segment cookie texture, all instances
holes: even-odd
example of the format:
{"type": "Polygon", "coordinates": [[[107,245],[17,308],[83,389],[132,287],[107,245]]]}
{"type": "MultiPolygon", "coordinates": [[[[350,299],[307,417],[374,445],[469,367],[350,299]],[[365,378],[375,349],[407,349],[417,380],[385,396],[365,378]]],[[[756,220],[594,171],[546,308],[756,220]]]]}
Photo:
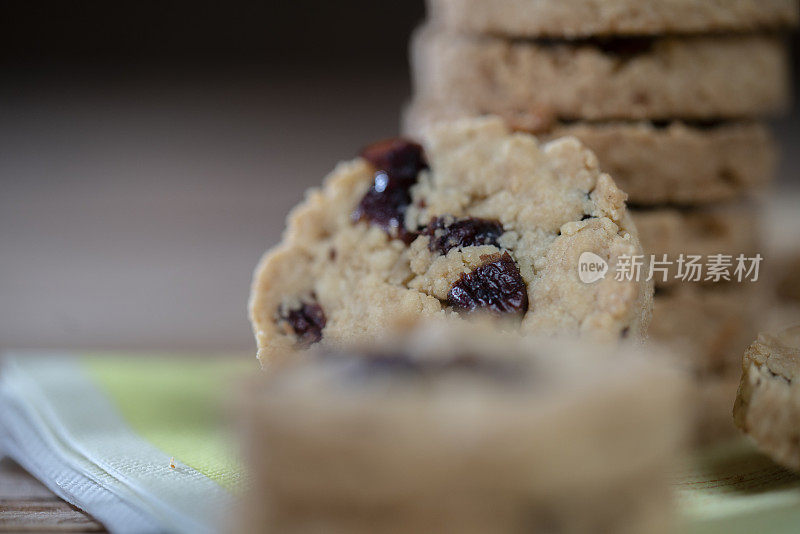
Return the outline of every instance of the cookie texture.
{"type": "Polygon", "coordinates": [[[423,100],[448,101],[471,112],[504,114],[543,110],[559,119],[707,119],[749,117],[777,112],[786,107],[788,98],[788,58],[780,36],[764,35],[620,38],[606,42],[586,41],[510,41],[488,36],[468,36],[440,31],[433,27],[424,27],[415,35],[412,47],[412,65],[416,92],[423,100]]]}
{"type": "Polygon", "coordinates": [[[652,304],[652,285],[644,280],[620,280],[610,275],[589,285],[578,278],[579,257],[589,251],[606,261],[612,274],[620,257],[641,254],[642,250],[625,205],[625,196],[609,176],[599,171],[596,157],[572,137],[541,144],[528,134],[512,133],[500,119],[474,119],[436,125],[423,136],[418,162],[409,165],[373,154],[342,164],[290,214],[283,241],[264,256],[254,275],[249,310],[261,359],[264,363],[281,358],[306,345],[305,324],[318,324],[322,344],[338,345],[372,337],[394,321],[422,317],[447,317],[453,320],[489,313],[524,333],[568,334],[603,339],[643,336],[652,304]],[[325,319],[302,318],[299,333],[290,312],[318,305],[325,319]]]}
{"type": "Polygon", "coordinates": [[[800,371],[800,325],[775,334],[760,334],[755,342],[746,350],[742,363],[742,375],[734,410],[735,424],[756,443],[758,447],[777,462],[789,468],[800,471],[800,389],[797,383],[800,371]]]}
{"type": "Polygon", "coordinates": [[[659,363],[654,353],[642,354],[631,345],[625,347],[575,343],[543,338],[520,338],[467,325],[463,328],[432,328],[429,321],[424,328],[402,333],[396,341],[339,351],[312,351],[270,374],[250,398],[248,407],[249,457],[254,488],[246,515],[250,523],[244,531],[377,533],[430,531],[461,533],[508,532],[670,532],[672,513],[668,472],[683,441],[686,424],[684,380],[680,374],[659,363]]]}
{"type": "Polygon", "coordinates": [[[755,257],[759,250],[759,209],[751,203],[738,203],[711,206],[694,209],[660,208],[630,210],[646,254],[655,256],[656,262],[662,262],[666,254],[666,263],[653,263],[655,286],[667,286],[690,283],[717,285],[736,281],[735,271],[738,256],[743,255],[746,259],[755,257]],[[728,280],[711,275],[707,266],[711,258],[716,255],[726,256],[725,261],[730,264],[727,273],[728,280]],[[690,256],[701,256],[699,263],[704,264],[699,278],[691,275],[685,264],[682,272],[679,261],[682,254],[687,263],[690,256]]]}
{"type": "Polygon", "coordinates": [[[428,0],[428,7],[431,18],[440,24],[453,30],[521,37],[573,37],[703,32],[744,31],[794,26],[798,19],[798,5],[796,0],[650,0],[646,2],[633,0],[428,0]]]}
{"type": "MultiPolygon", "coordinates": [[[[759,194],[773,178],[776,160],[776,145],[769,131],[763,123],[750,121],[733,121],[713,123],[697,123],[677,121],[657,122],[650,121],[568,122],[558,121],[544,112],[535,111],[507,112],[502,116],[513,129],[532,132],[544,140],[573,135],[595,153],[603,170],[610,173],[619,187],[629,195],[629,203],[637,205],[697,205],[732,200],[759,194]]],[[[426,103],[416,100],[404,113],[404,130],[412,135],[428,125],[440,121],[470,116],[469,112],[448,103],[426,103]]]]}

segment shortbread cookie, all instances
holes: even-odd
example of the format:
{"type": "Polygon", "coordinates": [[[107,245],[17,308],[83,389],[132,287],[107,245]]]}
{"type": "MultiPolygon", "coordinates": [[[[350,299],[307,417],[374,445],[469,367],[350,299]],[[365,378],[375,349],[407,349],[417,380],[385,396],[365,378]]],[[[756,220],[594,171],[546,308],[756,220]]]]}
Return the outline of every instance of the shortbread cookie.
{"type": "MultiPolygon", "coordinates": [[[[736,272],[740,255],[744,255],[745,265],[749,269],[752,260],[759,252],[758,208],[748,203],[739,204],[712,206],[694,209],[683,209],[669,208],[632,210],[631,214],[638,229],[640,238],[646,254],[656,256],[652,265],[655,286],[664,286],[687,282],[703,284],[715,284],[739,281],[736,272]],[[724,276],[717,277],[706,267],[719,255],[725,256],[719,260],[727,265],[724,276]],[[702,265],[699,277],[692,275],[689,268],[690,256],[701,256],[696,262],[702,265]],[[684,260],[683,269],[680,264],[682,255],[684,260]]],[[[747,273],[742,271],[742,281],[747,273]]]]}
{"type": "Polygon", "coordinates": [[[423,136],[423,147],[400,139],[368,147],[359,159],[339,165],[320,190],[312,190],[290,216],[283,242],[264,256],[255,274],[250,303],[250,314],[262,363],[318,341],[334,345],[372,337],[397,318],[446,316],[455,319],[479,311],[503,318],[525,333],[586,335],[595,338],[640,337],[645,331],[651,304],[651,283],[609,275],[587,284],[578,278],[579,257],[590,251],[593,265],[608,264],[608,273],[615,273],[619,257],[643,253],[625,206],[625,195],[606,174],[599,172],[595,156],[572,137],[540,145],[529,134],[511,133],[500,119],[478,119],[439,124],[423,136]]]}
{"type": "Polygon", "coordinates": [[[686,397],[682,376],[660,365],[652,353],[641,354],[633,349],[533,338],[523,339],[471,327],[454,330],[427,327],[402,335],[403,340],[344,352],[313,351],[270,374],[248,403],[249,453],[253,490],[248,499],[246,532],[313,532],[348,533],[421,532],[474,533],[497,532],[671,532],[670,468],[683,439],[688,414],[684,412],[686,397]]]}
{"type": "Polygon", "coordinates": [[[748,122],[727,122],[711,125],[688,124],[676,121],[664,125],[647,122],[598,124],[578,123],[555,128],[546,138],[568,135],[574,135],[597,154],[603,170],[613,175],[619,186],[629,194],[629,203],[640,205],[671,204],[689,205],[725,201],[760,193],[774,177],[776,157],[776,146],[767,128],[762,123],[748,122]]]}
{"type": "Polygon", "coordinates": [[[800,382],[800,325],[783,331],[777,335],[760,334],[755,342],[745,352],[742,364],[742,376],[734,411],[735,424],[751,438],[760,449],[782,465],[800,471],[800,382]]]}
{"type": "Polygon", "coordinates": [[[693,373],[700,375],[730,375],[738,370],[741,354],[758,330],[757,318],[762,306],[758,288],[747,284],[742,287],[734,286],[701,288],[697,287],[681,287],[668,290],[659,290],[654,301],[653,319],[649,331],[649,339],[673,347],[684,356],[693,373]]]}
{"type": "MultiPolygon", "coordinates": [[[[711,123],[686,123],[679,121],[661,123],[646,121],[620,122],[559,122],[543,113],[506,113],[503,117],[514,130],[530,131],[545,140],[571,135],[577,138],[597,155],[601,168],[612,175],[619,187],[629,195],[629,203],[637,205],[657,205],[664,204],[695,205],[730,200],[760,193],[773,178],[776,158],[775,143],[767,128],[760,122],[738,121],[711,123]]],[[[468,112],[448,103],[428,103],[414,102],[404,115],[404,130],[413,135],[427,125],[440,121],[469,116],[468,112]]]]}
{"type": "Polygon", "coordinates": [[[523,37],[580,37],[604,35],[631,35],[744,31],[793,26],[798,22],[798,6],[796,0],[530,0],[428,0],[429,14],[436,22],[453,30],[523,37]]]}
{"type": "Polygon", "coordinates": [[[466,36],[425,28],[415,36],[412,54],[414,80],[418,97],[424,100],[448,101],[471,112],[503,114],[545,111],[560,119],[706,119],[748,117],[784,110],[788,99],[788,65],[787,52],[780,37],[765,35],[630,38],[605,41],[511,41],[485,36],[466,36]]]}

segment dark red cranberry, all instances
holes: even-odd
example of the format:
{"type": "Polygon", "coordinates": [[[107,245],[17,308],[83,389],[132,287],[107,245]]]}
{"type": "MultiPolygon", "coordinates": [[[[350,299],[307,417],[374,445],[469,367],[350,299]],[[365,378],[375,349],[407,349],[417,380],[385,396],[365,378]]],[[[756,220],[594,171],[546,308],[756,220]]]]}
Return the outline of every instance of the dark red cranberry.
{"type": "Polygon", "coordinates": [[[384,172],[380,171],[376,174],[374,185],[366,192],[352,216],[354,221],[365,221],[381,228],[391,236],[409,242],[413,239],[413,234],[407,231],[404,224],[405,214],[411,202],[409,187],[402,187],[392,182],[384,172]]]}
{"type": "Polygon", "coordinates": [[[409,242],[416,236],[405,229],[404,220],[406,211],[411,202],[410,188],[416,183],[418,173],[427,167],[421,145],[402,139],[390,139],[369,146],[362,151],[362,157],[376,168],[374,183],[361,200],[352,216],[354,221],[365,221],[384,229],[390,236],[409,242]]]}
{"type": "Polygon", "coordinates": [[[424,155],[422,146],[414,142],[400,138],[393,138],[378,142],[368,146],[362,150],[361,156],[377,169],[383,171],[391,178],[397,180],[415,182],[418,172],[428,167],[424,155]]]}
{"type": "Polygon", "coordinates": [[[498,315],[505,314],[524,314],[528,308],[527,288],[516,264],[509,254],[507,252],[500,254],[489,255],[483,257],[485,263],[469,273],[462,274],[460,279],[452,285],[448,295],[448,302],[456,311],[467,312],[482,310],[498,315]]]}
{"type": "Polygon", "coordinates": [[[429,237],[429,250],[443,254],[454,248],[460,248],[469,246],[488,245],[498,246],[498,239],[505,232],[500,221],[475,218],[456,219],[448,225],[445,218],[439,217],[431,221],[423,233],[429,237]]]}
{"type": "Polygon", "coordinates": [[[287,310],[282,309],[280,315],[279,320],[284,321],[290,326],[298,338],[298,345],[302,348],[306,348],[322,339],[322,331],[326,324],[326,317],[324,312],[320,305],[314,301],[310,303],[303,303],[300,308],[287,310]]]}

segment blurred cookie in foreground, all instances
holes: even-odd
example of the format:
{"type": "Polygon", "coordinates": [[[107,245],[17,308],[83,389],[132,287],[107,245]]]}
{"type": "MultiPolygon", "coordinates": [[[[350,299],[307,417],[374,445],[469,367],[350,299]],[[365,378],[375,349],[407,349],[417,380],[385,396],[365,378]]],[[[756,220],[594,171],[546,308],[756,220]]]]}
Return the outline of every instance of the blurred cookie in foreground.
{"type": "Polygon", "coordinates": [[[734,418],[737,426],[754,441],[757,446],[780,464],[800,472],[800,383],[800,326],[796,326],[775,334],[760,334],[758,338],[745,352],[742,367],[742,375],[734,410],[734,418]]]}
{"type": "Polygon", "coordinates": [[[682,377],[633,345],[625,348],[503,335],[476,325],[426,324],[382,345],[358,350],[329,352],[321,346],[268,375],[248,401],[249,456],[254,485],[246,515],[248,531],[357,533],[414,532],[668,532],[672,513],[668,474],[674,455],[684,441],[684,383],[682,377]]]}

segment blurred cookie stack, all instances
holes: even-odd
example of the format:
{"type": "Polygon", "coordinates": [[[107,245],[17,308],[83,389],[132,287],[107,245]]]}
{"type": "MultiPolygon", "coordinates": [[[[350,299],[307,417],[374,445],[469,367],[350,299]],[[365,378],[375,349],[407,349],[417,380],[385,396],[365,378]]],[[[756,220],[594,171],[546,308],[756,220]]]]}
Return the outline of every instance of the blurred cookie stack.
{"type": "Polygon", "coordinates": [[[789,60],[783,32],[798,22],[797,0],[429,0],[429,21],[417,31],[412,44],[412,72],[416,92],[404,118],[406,133],[413,134],[434,121],[495,113],[505,118],[513,127],[537,134],[542,140],[573,134],[594,151],[601,165],[628,194],[643,245],[658,260],[672,261],[666,281],[656,272],[656,298],[650,338],[681,347],[688,356],[699,386],[703,442],[734,432],[730,412],[738,381],[741,354],[758,330],[756,284],[734,280],[738,255],[753,258],[761,249],[757,198],[774,176],[776,147],[763,119],[786,110],[789,99],[789,60]],[[700,255],[703,269],[698,282],[679,278],[679,256],[700,255]],[[723,255],[731,281],[709,279],[706,268],[713,255],[723,255]]]}

